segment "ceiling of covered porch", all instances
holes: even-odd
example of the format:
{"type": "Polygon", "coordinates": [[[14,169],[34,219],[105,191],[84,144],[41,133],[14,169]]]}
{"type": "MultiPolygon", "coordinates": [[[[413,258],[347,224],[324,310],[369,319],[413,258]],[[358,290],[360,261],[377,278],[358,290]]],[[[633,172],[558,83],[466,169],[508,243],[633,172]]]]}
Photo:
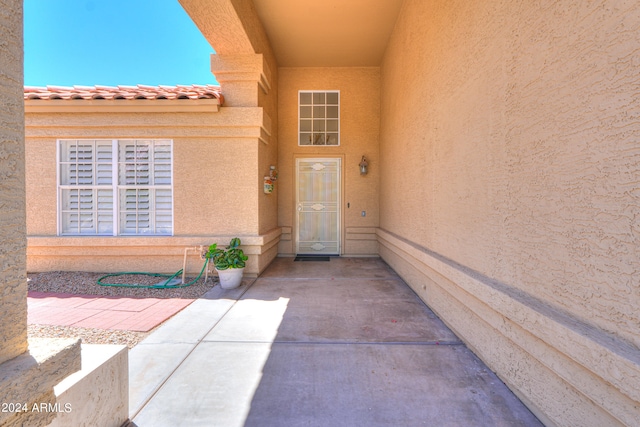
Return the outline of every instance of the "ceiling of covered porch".
{"type": "Polygon", "coordinates": [[[402,4],[401,0],[253,0],[255,8],[269,38],[280,67],[334,67],[379,66],[402,4]]]}

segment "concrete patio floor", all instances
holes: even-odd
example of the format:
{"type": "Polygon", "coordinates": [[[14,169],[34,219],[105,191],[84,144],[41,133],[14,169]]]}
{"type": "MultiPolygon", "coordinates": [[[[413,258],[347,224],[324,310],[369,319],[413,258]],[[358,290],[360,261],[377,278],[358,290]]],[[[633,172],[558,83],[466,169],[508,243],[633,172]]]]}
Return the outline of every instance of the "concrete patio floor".
{"type": "Polygon", "coordinates": [[[239,289],[226,291],[216,287],[167,322],[130,352],[130,416],[137,427],[166,426],[525,426],[541,426],[540,422],[496,376],[458,339],[384,262],[376,258],[333,258],[328,262],[294,262],[292,258],[278,258],[257,280],[247,280],[239,289]]]}

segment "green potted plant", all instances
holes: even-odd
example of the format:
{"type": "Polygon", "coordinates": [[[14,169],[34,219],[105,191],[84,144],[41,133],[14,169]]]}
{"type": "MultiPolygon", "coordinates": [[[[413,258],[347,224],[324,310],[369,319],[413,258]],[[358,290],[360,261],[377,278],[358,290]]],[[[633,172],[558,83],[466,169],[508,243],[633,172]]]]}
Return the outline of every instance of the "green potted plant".
{"type": "Polygon", "coordinates": [[[238,237],[231,239],[229,246],[224,249],[217,248],[217,244],[211,244],[205,256],[211,262],[213,262],[215,268],[218,273],[220,281],[220,286],[224,289],[232,289],[238,287],[242,280],[245,263],[248,258],[240,247],[241,241],[238,237]]]}

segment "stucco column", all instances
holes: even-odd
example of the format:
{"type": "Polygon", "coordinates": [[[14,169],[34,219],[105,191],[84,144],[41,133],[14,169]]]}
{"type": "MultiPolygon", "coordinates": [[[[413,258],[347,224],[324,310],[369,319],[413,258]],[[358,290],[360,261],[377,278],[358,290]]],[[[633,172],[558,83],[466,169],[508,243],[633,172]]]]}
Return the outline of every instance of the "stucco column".
{"type": "Polygon", "coordinates": [[[232,107],[254,107],[259,106],[259,96],[261,90],[264,94],[268,94],[271,88],[271,74],[262,54],[213,54],[211,57],[211,70],[220,84],[225,98],[225,106],[232,107]]]}
{"type": "Polygon", "coordinates": [[[0,0],[0,39],[7,42],[0,44],[0,214],[0,294],[0,364],[27,351],[27,326],[26,237],[25,185],[24,170],[24,127],[22,75],[23,71],[22,0],[0,0]]]}
{"type": "Polygon", "coordinates": [[[27,339],[26,226],[23,81],[23,0],[0,0],[0,103],[0,404],[8,404],[0,412],[0,425],[7,427],[25,425],[36,427],[47,425],[55,418],[56,412],[52,409],[56,399],[53,390],[54,385],[80,368],[80,342],[75,340],[34,340],[29,346],[27,339]]]}

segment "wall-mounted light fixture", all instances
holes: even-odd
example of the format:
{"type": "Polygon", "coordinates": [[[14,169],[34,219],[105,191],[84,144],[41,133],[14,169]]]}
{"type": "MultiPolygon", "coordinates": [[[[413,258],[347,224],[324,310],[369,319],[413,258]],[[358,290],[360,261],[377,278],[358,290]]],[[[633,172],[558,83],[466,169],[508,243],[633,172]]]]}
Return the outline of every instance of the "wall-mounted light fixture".
{"type": "Polygon", "coordinates": [[[363,154],[360,164],[359,162],[360,174],[362,175],[366,175],[368,171],[368,162],[363,154]]]}

